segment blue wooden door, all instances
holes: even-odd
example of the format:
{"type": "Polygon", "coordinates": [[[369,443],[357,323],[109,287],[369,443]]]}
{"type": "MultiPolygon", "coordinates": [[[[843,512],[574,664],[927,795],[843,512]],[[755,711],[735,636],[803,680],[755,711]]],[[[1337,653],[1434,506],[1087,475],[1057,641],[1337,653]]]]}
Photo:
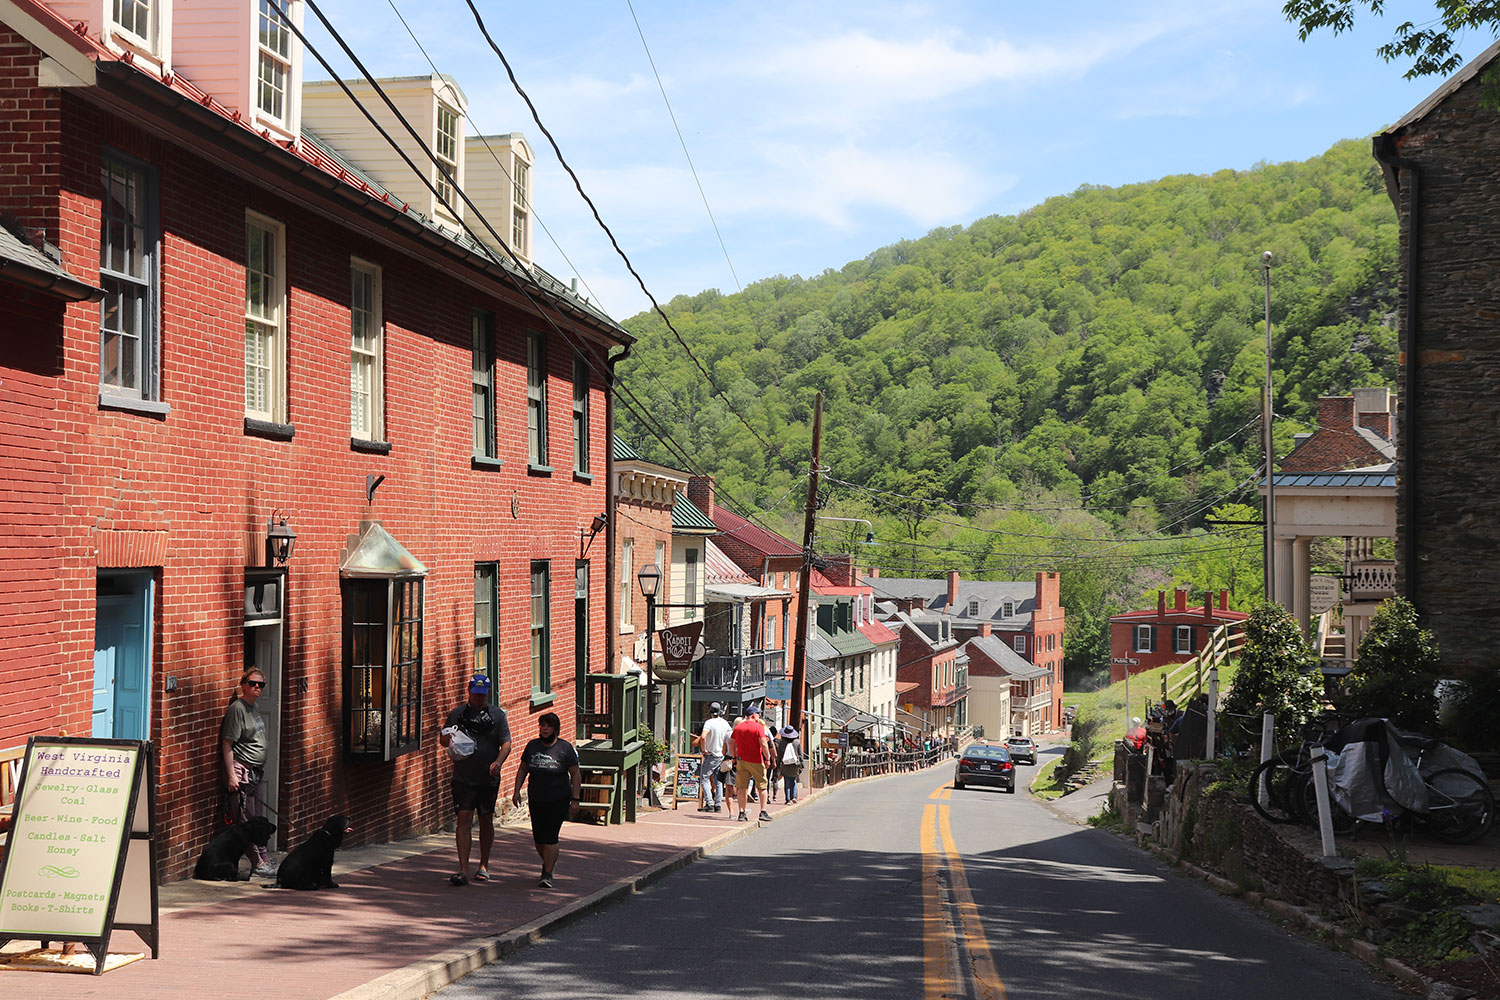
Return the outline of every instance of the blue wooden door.
{"type": "Polygon", "coordinates": [[[149,737],[150,650],[149,645],[149,582],[142,580],[127,593],[97,597],[92,736],[101,738],[145,739],[149,737]]]}

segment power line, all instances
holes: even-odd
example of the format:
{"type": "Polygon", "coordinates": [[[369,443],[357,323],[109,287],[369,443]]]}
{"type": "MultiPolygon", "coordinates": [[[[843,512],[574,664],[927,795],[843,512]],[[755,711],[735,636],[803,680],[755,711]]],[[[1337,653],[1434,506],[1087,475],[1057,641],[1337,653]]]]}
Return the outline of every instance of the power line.
{"type": "Polygon", "coordinates": [[[555,138],[543,123],[530,97],[520,85],[508,60],[490,34],[473,0],[465,0],[484,38],[501,62],[513,86],[528,108],[534,121],[551,145],[556,156],[615,250],[673,336],[704,377],[717,396],[765,449],[768,457],[777,453],[777,449],[764,439],[736,408],[683,338],[651,292],[608,226],[604,221],[592,199],[588,196],[575,172],[565,159],[555,138]]]}
{"type": "Polygon", "coordinates": [[[648,45],[638,17],[630,0],[626,0],[645,52],[682,148],[710,220],[738,290],[742,292],[743,288],[739,280],[730,256],[689,152],[648,45]]]}

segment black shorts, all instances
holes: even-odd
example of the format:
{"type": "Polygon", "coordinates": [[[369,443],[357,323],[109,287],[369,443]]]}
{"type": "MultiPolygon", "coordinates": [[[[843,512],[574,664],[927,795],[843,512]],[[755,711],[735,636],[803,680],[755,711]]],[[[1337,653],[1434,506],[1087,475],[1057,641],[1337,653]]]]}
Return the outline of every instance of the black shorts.
{"type": "Polygon", "coordinates": [[[475,811],[484,816],[494,815],[500,785],[474,785],[455,781],[451,783],[451,794],[455,812],[475,811]]]}
{"type": "Polygon", "coordinates": [[[570,800],[562,800],[553,802],[543,802],[531,801],[529,805],[534,841],[537,845],[556,845],[559,841],[559,835],[562,824],[569,814],[570,800]]]}

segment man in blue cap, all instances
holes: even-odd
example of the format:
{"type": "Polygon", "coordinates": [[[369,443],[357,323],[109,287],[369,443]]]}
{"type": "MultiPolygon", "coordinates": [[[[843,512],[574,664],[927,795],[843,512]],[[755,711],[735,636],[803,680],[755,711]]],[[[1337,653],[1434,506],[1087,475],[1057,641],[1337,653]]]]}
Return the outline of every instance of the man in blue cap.
{"type": "Polygon", "coordinates": [[[491,686],[489,676],[475,673],[468,681],[468,700],[451,711],[438,741],[446,749],[452,742],[451,731],[457,729],[473,740],[474,750],[468,756],[455,760],[451,788],[456,820],[455,834],[459,870],[448,879],[455,887],[470,883],[469,867],[472,839],[472,823],[475,812],[479,813],[479,864],[473,875],[473,881],[484,882],[491,880],[487,867],[494,837],[493,815],[500,786],[502,767],[511,750],[511,736],[506,713],[488,703],[491,686]]]}

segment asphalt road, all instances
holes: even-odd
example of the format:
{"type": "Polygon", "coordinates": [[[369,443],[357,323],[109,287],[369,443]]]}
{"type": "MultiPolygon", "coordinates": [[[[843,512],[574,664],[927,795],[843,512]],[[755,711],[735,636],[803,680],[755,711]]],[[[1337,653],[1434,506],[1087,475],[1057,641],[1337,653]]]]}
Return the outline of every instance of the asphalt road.
{"type": "Polygon", "coordinates": [[[852,784],[622,901],[562,929],[555,938],[486,968],[435,995],[450,1000],[521,996],[538,1000],[660,1000],[707,997],[939,1000],[945,997],[1182,1000],[1325,1000],[1403,996],[1356,961],[1285,932],[1258,911],[1177,873],[1109,834],[1064,823],[1022,792],[950,788],[951,769],[852,784]]]}

